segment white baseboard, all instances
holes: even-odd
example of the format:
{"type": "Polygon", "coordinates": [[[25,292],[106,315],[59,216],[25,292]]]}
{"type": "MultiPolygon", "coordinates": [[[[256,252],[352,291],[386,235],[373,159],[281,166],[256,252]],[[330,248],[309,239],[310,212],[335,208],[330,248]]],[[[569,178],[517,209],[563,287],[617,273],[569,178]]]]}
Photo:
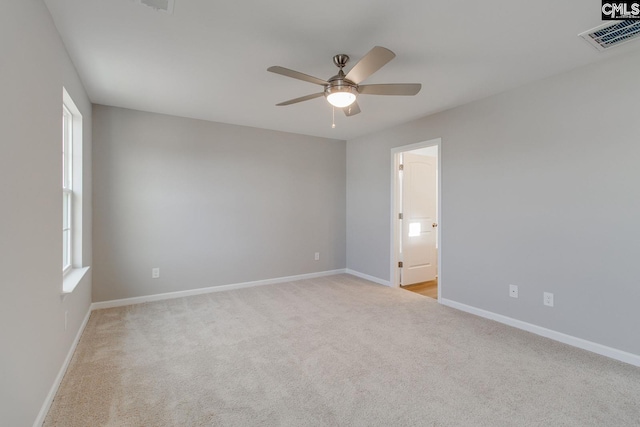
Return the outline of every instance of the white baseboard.
{"type": "Polygon", "coordinates": [[[103,309],[144,303],[149,302],[171,299],[223,291],[266,285],[281,283],[299,280],[316,278],[321,277],[345,273],[346,269],[339,269],[320,272],[262,280],[232,284],[209,287],[183,291],[179,291],[145,296],[121,299],[92,303],[91,310],[103,309]]]}
{"type": "Polygon", "coordinates": [[[90,307],[80,327],[72,344],[60,370],[49,392],[33,425],[35,427],[40,427],[44,422],[46,416],[52,404],[59,387],[66,372],[77,346],[87,324],[92,310],[90,307]]]}
{"type": "Polygon", "coordinates": [[[345,271],[348,274],[367,280],[386,286],[391,287],[392,285],[390,281],[385,280],[372,276],[356,271],[347,268],[345,271]]]}
{"type": "Polygon", "coordinates": [[[443,298],[438,302],[446,306],[499,322],[526,331],[560,342],[604,356],[636,366],[640,367],[640,356],[579,338],[522,321],[450,300],[443,298]]]}

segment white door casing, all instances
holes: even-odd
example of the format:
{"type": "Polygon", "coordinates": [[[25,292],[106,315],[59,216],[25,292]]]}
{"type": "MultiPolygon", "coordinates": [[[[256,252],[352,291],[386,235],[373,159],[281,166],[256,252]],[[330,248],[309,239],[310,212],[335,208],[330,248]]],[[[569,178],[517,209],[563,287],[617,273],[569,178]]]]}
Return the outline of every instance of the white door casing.
{"type": "Polygon", "coordinates": [[[403,263],[401,284],[405,286],[411,284],[435,280],[437,273],[437,251],[436,247],[437,207],[437,158],[424,156],[404,152],[403,157],[402,198],[402,212],[403,218],[401,222],[402,236],[402,246],[401,250],[403,263]]]}

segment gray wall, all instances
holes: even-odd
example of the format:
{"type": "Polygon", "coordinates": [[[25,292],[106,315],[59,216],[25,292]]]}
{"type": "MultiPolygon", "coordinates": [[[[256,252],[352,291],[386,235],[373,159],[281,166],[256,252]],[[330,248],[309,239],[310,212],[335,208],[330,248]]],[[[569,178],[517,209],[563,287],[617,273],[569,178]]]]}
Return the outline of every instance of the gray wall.
{"type": "Polygon", "coordinates": [[[345,268],[345,177],[346,165],[345,142],[341,141],[182,118],[103,106],[94,106],[94,251],[96,263],[94,267],[94,302],[229,284],[345,268]],[[160,267],[160,279],[151,279],[152,267],[160,267]],[[314,252],[321,252],[320,261],[314,261],[314,252]]]}
{"type": "Polygon", "coordinates": [[[386,280],[390,280],[390,148],[442,137],[442,281],[444,298],[640,355],[638,328],[640,324],[640,199],[640,139],[638,131],[638,72],[640,68],[640,52],[624,57],[616,57],[495,96],[372,135],[347,142],[347,268],[386,280]],[[555,293],[555,308],[544,307],[542,303],[543,290],[555,293]],[[508,298],[509,283],[519,285],[519,299],[508,298]]]}
{"type": "Polygon", "coordinates": [[[91,277],[89,273],[70,296],[61,301],[62,279],[62,198],[61,181],[62,89],[64,84],[84,117],[84,179],[83,264],[91,265],[91,105],[63,46],[47,9],[42,1],[4,1],[0,21],[0,90],[3,106],[0,116],[0,175],[1,179],[0,198],[2,205],[0,212],[0,333],[0,424],[8,426],[27,426],[33,424],[89,309],[91,298],[91,277]],[[69,313],[68,329],[64,330],[64,313],[67,309],[69,313]]]}

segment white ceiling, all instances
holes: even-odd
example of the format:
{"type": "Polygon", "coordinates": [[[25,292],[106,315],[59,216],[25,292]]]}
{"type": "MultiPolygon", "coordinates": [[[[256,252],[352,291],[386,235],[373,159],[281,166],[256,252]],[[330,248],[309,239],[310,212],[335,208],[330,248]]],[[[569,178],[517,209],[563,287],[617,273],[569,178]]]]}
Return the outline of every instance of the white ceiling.
{"type": "Polygon", "coordinates": [[[91,99],[95,103],[214,121],[340,139],[350,139],[478,99],[592,62],[639,48],[637,41],[601,54],[576,35],[600,24],[600,0],[484,0],[411,0],[383,1],[361,0],[309,2],[298,0],[244,0],[240,1],[176,0],[173,15],[161,13],[128,0],[45,0],[91,99]],[[387,47],[398,56],[364,83],[422,83],[422,91],[414,97],[359,96],[361,114],[348,118],[336,111],[336,129],[331,129],[331,108],[323,97],[287,107],[275,107],[276,103],[318,91],[319,86],[267,72],[268,66],[279,65],[324,79],[337,73],[331,56],[344,52],[353,58],[346,70],[375,45],[387,47]]]}

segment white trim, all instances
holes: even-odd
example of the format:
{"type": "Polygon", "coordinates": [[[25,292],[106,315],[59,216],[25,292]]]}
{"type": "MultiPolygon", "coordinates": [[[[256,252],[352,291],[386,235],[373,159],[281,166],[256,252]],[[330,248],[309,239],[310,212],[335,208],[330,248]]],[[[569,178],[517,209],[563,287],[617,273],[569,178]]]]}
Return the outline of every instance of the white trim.
{"type": "Polygon", "coordinates": [[[92,309],[90,308],[87,313],[72,344],[60,370],[43,404],[33,425],[35,427],[39,427],[43,424],[47,414],[52,404],[59,387],[69,365],[78,344],[90,317],[92,309]]]}
{"type": "Polygon", "coordinates": [[[348,274],[367,280],[386,286],[391,287],[392,283],[388,281],[372,276],[356,271],[347,268],[345,271],[348,274]]]}
{"type": "Polygon", "coordinates": [[[397,170],[397,155],[400,153],[433,146],[437,146],[438,151],[437,160],[437,218],[438,222],[437,243],[437,254],[438,300],[440,303],[442,292],[442,228],[442,138],[435,138],[430,140],[392,148],[391,153],[391,196],[390,205],[391,209],[390,238],[390,278],[387,286],[399,287],[399,281],[398,256],[399,250],[396,237],[398,217],[398,203],[397,198],[398,186],[396,170],[397,170]]]}
{"type": "Polygon", "coordinates": [[[398,242],[396,238],[397,231],[398,201],[398,174],[396,173],[399,166],[397,155],[403,151],[403,147],[391,148],[391,171],[390,175],[391,179],[391,195],[390,208],[391,212],[390,237],[390,252],[391,256],[390,265],[390,273],[389,282],[391,287],[399,287],[399,271],[398,267],[399,257],[398,258],[399,249],[398,242]]]}
{"type": "Polygon", "coordinates": [[[489,319],[557,341],[610,358],[640,367],[640,355],[630,353],[579,338],[522,321],[450,300],[442,298],[439,302],[446,306],[489,319]]]}
{"type": "Polygon", "coordinates": [[[63,286],[62,295],[64,296],[72,293],[77,286],[83,278],[90,268],[90,266],[85,267],[77,268],[71,268],[64,274],[63,281],[63,286]]]}
{"type": "Polygon", "coordinates": [[[92,303],[91,308],[93,310],[118,307],[156,301],[171,299],[223,291],[288,282],[292,281],[315,278],[345,273],[345,269],[334,270],[291,276],[225,285],[215,286],[190,290],[165,293],[136,297],[114,300],[92,303]]]}

